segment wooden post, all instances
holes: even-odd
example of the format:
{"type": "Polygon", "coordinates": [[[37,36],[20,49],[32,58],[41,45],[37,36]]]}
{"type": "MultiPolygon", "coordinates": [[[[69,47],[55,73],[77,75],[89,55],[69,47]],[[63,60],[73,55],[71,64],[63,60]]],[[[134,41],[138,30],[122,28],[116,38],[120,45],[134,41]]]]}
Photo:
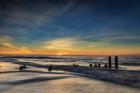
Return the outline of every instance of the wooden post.
{"type": "Polygon", "coordinates": [[[92,64],[90,62],[89,67],[92,67],[92,64]]]}
{"type": "Polygon", "coordinates": [[[118,56],[115,56],[115,69],[118,70],[118,56]]]}
{"type": "Polygon", "coordinates": [[[108,67],[107,64],[104,64],[104,67],[107,68],[108,67]]]}
{"type": "Polygon", "coordinates": [[[98,62],[98,68],[102,67],[101,66],[98,62]]]}
{"type": "Polygon", "coordinates": [[[108,64],[109,68],[112,68],[111,57],[110,55],[108,58],[108,64]]]}
{"type": "Polygon", "coordinates": [[[95,64],[94,67],[97,68],[97,64],[95,64]]]}

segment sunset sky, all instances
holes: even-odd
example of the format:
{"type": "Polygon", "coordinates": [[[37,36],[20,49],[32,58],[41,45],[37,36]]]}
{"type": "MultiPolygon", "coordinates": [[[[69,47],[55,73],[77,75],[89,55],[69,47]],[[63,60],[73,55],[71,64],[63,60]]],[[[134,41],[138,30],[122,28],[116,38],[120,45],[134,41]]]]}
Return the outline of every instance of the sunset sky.
{"type": "Polygon", "coordinates": [[[30,54],[63,55],[140,55],[140,0],[0,0],[0,54],[30,54]]]}

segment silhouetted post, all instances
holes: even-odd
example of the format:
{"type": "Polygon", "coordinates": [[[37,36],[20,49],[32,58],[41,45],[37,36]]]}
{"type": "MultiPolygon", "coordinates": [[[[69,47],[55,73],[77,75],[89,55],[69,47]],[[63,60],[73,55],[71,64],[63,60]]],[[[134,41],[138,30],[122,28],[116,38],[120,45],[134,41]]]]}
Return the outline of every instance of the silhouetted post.
{"type": "Polygon", "coordinates": [[[118,70],[118,56],[115,56],[115,69],[118,70]]]}
{"type": "Polygon", "coordinates": [[[110,55],[108,58],[108,62],[109,68],[112,68],[111,57],[110,55]]]}
{"type": "Polygon", "coordinates": [[[104,66],[106,69],[108,67],[106,63],[104,66]]]}
{"type": "Polygon", "coordinates": [[[74,69],[75,68],[79,66],[78,64],[73,64],[74,69]]]}
{"type": "Polygon", "coordinates": [[[26,65],[23,65],[22,68],[25,69],[27,68],[26,65]]]}
{"type": "Polygon", "coordinates": [[[19,69],[21,71],[23,71],[23,66],[20,66],[19,69]]]}
{"type": "Polygon", "coordinates": [[[89,67],[92,67],[92,64],[89,64],[89,67]]]}
{"type": "Polygon", "coordinates": [[[52,70],[52,65],[49,65],[48,70],[50,73],[52,70]]]}
{"type": "Polygon", "coordinates": [[[97,65],[97,64],[95,64],[94,66],[96,69],[97,65]]]}
{"type": "Polygon", "coordinates": [[[98,68],[102,67],[100,66],[102,65],[98,64],[98,68]]]}

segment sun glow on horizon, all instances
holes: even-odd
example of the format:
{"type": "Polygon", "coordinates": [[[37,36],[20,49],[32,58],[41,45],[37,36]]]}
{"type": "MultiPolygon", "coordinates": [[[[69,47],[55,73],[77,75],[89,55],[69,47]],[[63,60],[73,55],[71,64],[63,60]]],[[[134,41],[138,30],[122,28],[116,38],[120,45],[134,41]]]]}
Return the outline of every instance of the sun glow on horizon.
{"type": "Polygon", "coordinates": [[[9,55],[7,54],[13,55],[17,54],[18,55],[22,54],[29,55],[35,54],[44,55],[140,55],[140,30],[139,21],[140,23],[139,12],[140,8],[138,0],[136,1],[130,0],[130,2],[123,0],[108,0],[104,2],[104,0],[62,0],[43,0],[43,3],[39,0],[13,0],[17,2],[12,2],[9,0],[2,0],[0,3],[0,45],[0,54],[3,55],[9,55]]]}
{"type": "MultiPolygon", "coordinates": [[[[47,41],[41,41],[40,46],[38,46],[38,43],[36,43],[38,47],[34,48],[25,46],[20,46],[13,43],[15,41],[12,41],[6,38],[2,38],[0,39],[1,41],[0,49],[1,53],[0,54],[4,54],[4,55],[8,54],[12,55],[19,54],[26,54],[24,55],[35,54],[52,55],[137,55],[135,54],[139,55],[138,52],[140,49],[136,47],[132,48],[127,47],[116,47],[113,45],[109,47],[105,47],[109,45],[109,43],[101,42],[94,42],[81,40],[77,38],[72,38],[68,37],[66,38],[60,38],[54,39],[47,41]]],[[[35,44],[34,46],[36,46],[35,44]]]]}

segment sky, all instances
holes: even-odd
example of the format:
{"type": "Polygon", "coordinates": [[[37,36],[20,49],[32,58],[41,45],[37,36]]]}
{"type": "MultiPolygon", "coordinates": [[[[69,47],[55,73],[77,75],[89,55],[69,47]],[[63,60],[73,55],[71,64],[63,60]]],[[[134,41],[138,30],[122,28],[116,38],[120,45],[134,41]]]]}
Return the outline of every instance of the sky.
{"type": "Polygon", "coordinates": [[[140,55],[140,0],[0,0],[0,54],[14,54],[12,55],[19,54],[32,54],[53,55],[140,55]]]}

